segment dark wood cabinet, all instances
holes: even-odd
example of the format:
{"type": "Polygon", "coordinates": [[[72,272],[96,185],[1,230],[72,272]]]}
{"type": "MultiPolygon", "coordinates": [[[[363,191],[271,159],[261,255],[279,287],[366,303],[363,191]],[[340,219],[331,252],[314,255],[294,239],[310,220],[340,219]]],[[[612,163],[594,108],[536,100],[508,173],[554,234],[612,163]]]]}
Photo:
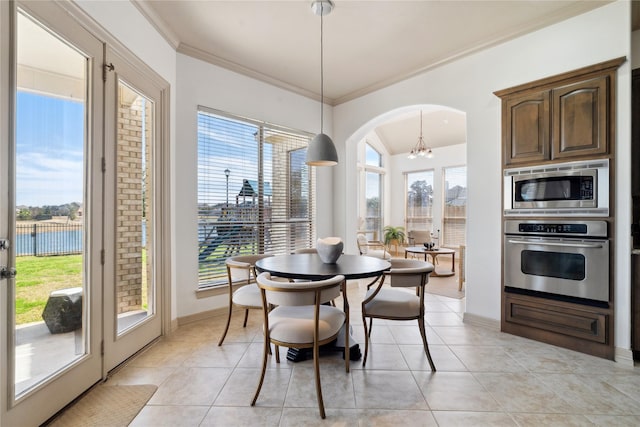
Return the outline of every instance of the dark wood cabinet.
{"type": "Polygon", "coordinates": [[[607,154],[608,142],[607,124],[609,115],[608,107],[609,103],[609,76],[607,75],[568,85],[552,90],[553,129],[552,138],[552,158],[557,159],[578,156],[607,154]]]}
{"type": "Polygon", "coordinates": [[[505,164],[514,164],[532,162],[538,162],[549,159],[550,115],[550,97],[548,91],[533,93],[527,96],[506,99],[504,103],[504,116],[503,121],[504,125],[503,138],[505,164]]]}
{"type": "Polygon", "coordinates": [[[564,161],[583,158],[591,158],[611,154],[615,130],[612,126],[612,118],[615,106],[613,92],[616,71],[625,58],[613,60],[570,72],[496,92],[502,100],[502,127],[503,161],[504,166],[513,166],[529,164],[537,164],[549,161],[564,161]]]}

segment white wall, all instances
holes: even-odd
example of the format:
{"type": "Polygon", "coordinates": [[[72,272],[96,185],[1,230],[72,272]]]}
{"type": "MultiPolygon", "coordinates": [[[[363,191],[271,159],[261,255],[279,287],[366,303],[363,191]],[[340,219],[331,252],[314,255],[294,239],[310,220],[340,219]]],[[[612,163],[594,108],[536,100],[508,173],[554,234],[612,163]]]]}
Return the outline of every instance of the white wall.
{"type": "MultiPolygon", "coordinates": [[[[200,105],[230,113],[310,132],[319,132],[320,118],[319,103],[309,99],[187,56],[178,53],[177,64],[178,81],[177,86],[177,149],[175,154],[176,170],[176,192],[175,205],[180,208],[176,220],[176,246],[178,250],[176,258],[177,280],[177,316],[181,317],[226,306],[228,301],[226,296],[197,299],[195,291],[198,285],[197,194],[197,107],[200,105]]],[[[318,236],[333,235],[332,216],[326,213],[332,212],[333,197],[331,168],[317,168],[317,203],[323,213],[318,215],[317,230],[318,236]]],[[[325,133],[330,134],[327,130],[331,128],[330,114],[325,114],[325,133]]]]}
{"type": "MultiPolygon", "coordinates": [[[[346,230],[355,230],[357,220],[354,215],[355,141],[368,132],[378,118],[392,110],[418,104],[437,104],[459,109],[467,114],[468,215],[467,254],[467,313],[489,319],[500,320],[501,212],[501,196],[500,101],[492,92],[516,85],[630,54],[630,39],[629,34],[630,2],[620,1],[448,64],[411,79],[372,93],[334,108],[334,139],[338,144],[339,154],[344,160],[337,166],[335,183],[343,183],[336,191],[335,211],[339,213],[334,219],[337,234],[346,236],[348,247],[354,244],[346,230]]],[[[628,197],[618,197],[616,255],[616,346],[626,349],[630,348],[629,225],[628,197]]],[[[616,154],[619,159],[628,159],[630,151],[629,62],[620,67],[617,91],[617,143],[616,154]]],[[[618,195],[630,194],[629,165],[621,165],[617,173],[618,195]]]]}

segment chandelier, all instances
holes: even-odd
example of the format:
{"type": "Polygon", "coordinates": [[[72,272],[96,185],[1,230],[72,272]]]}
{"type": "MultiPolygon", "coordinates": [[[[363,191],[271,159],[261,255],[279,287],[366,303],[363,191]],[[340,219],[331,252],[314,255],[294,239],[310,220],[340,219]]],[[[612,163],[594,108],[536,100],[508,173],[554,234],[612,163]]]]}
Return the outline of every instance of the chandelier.
{"type": "Polygon", "coordinates": [[[408,157],[410,159],[414,159],[418,157],[424,157],[431,158],[433,157],[433,153],[431,148],[426,146],[423,136],[422,113],[422,109],[420,112],[420,135],[417,143],[410,153],[408,157]]]}

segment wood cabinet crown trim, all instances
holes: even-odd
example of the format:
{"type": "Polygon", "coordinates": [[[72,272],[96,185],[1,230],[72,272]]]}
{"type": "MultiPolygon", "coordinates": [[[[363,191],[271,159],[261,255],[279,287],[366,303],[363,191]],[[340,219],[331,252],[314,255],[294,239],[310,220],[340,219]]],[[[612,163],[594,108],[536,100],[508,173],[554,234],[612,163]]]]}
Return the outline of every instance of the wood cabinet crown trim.
{"type": "Polygon", "coordinates": [[[559,83],[582,79],[592,74],[596,75],[601,74],[615,70],[626,61],[626,56],[617,58],[575,70],[526,83],[497,91],[493,93],[500,98],[510,96],[533,89],[537,90],[550,89],[557,87],[559,83]]]}

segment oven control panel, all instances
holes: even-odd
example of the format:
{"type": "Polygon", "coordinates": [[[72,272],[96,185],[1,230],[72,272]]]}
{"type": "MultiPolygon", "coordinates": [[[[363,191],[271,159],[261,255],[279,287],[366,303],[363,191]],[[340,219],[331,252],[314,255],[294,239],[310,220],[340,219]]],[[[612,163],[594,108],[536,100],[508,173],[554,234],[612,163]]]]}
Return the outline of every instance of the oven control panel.
{"type": "Polygon", "coordinates": [[[505,234],[528,235],[560,235],[580,237],[607,237],[607,221],[569,221],[547,220],[506,220],[504,228],[505,234]]]}
{"type": "Polygon", "coordinates": [[[564,224],[531,223],[521,223],[519,226],[519,233],[533,233],[556,234],[579,234],[583,235],[587,233],[587,224],[563,223],[564,224]]]}

